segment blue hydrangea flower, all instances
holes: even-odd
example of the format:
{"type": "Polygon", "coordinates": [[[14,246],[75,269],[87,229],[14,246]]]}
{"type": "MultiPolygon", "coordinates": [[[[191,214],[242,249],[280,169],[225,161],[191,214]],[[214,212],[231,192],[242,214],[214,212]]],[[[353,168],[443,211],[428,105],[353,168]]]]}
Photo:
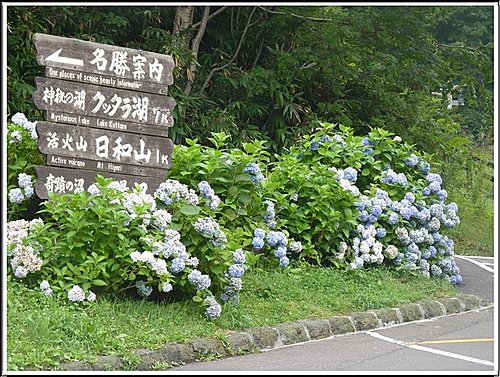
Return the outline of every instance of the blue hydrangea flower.
{"type": "Polygon", "coordinates": [[[243,170],[243,172],[248,173],[250,174],[250,178],[255,185],[259,186],[264,177],[258,165],[252,162],[250,162],[243,170]]]}
{"type": "Polygon", "coordinates": [[[418,166],[420,170],[424,175],[428,175],[430,171],[430,164],[422,159],[420,161],[418,166]]]}
{"type": "Polygon", "coordinates": [[[174,258],[172,261],[172,263],[170,269],[174,274],[178,273],[184,270],[185,266],[185,262],[183,259],[179,258],[174,258]]]}
{"type": "Polygon", "coordinates": [[[208,275],[204,275],[198,270],[193,270],[192,272],[188,274],[188,279],[197,289],[202,290],[207,289],[211,285],[211,281],[209,276],[208,275]]]}
{"type": "Polygon", "coordinates": [[[414,203],[415,199],[416,199],[414,194],[410,192],[406,193],[404,198],[410,202],[410,203],[414,203]]]}
{"type": "Polygon", "coordinates": [[[230,276],[237,278],[241,278],[244,273],[244,268],[242,264],[233,264],[228,268],[228,272],[230,276]]]}
{"type": "Polygon", "coordinates": [[[361,142],[362,146],[368,146],[373,144],[371,140],[367,137],[364,137],[361,142]]]}
{"type": "Polygon", "coordinates": [[[447,209],[450,210],[457,212],[458,212],[458,205],[454,202],[451,203],[447,205],[447,209]]]}
{"type": "Polygon", "coordinates": [[[404,186],[408,184],[407,178],[404,173],[399,173],[397,174],[396,183],[397,183],[404,186]]]}
{"type": "Polygon", "coordinates": [[[208,198],[208,199],[215,195],[215,193],[213,189],[211,188],[210,184],[206,181],[201,181],[198,185],[199,191],[200,189],[200,193],[204,198],[208,198]]]}
{"type": "Polygon", "coordinates": [[[366,211],[362,211],[359,213],[359,217],[362,222],[367,222],[369,219],[369,213],[366,211]]]}
{"type": "Polygon", "coordinates": [[[20,188],[14,188],[9,191],[9,201],[13,203],[21,203],[25,198],[20,188]]]}
{"type": "Polygon", "coordinates": [[[282,246],[279,246],[274,252],[274,256],[277,258],[281,258],[285,256],[286,256],[286,251],[287,251],[286,247],[282,246]]]}
{"type": "Polygon", "coordinates": [[[362,152],[366,155],[370,155],[374,153],[375,152],[373,148],[365,148],[367,149],[363,149],[362,152]]]}
{"type": "Polygon", "coordinates": [[[265,232],[264,230],[260,228],[256,228],[254,231],[254,236],[257,238],[261,238],[261,239],[265,238],[266,233],[265,232]]]}
{"type": "Polygon", "coordinates": [[[279,259],[280,264],[281,265],[279,266],[284,268],[288,266],[289,264],[289,258],[285,256],[284,256],[279,259]]]}
{"type": "Polygon", "coordinates": [[[439,184],[442,184],[442,179],[440,175],[441,174],[435,173],[430,173],[426,176],[426,180],[430,183],[435,182],[439,184]]]}
{"type": "Polygon", "coordinates": [[[206,316],[211,320],[213,320],[217,319],[220,315],[222,310],[221,305],[217,303],[217,302],[213,296],[208,296],[205,300],[209,305],[205,311],[206,316]]]}
{"type": "Polygon", "coordinates": [[[352,182],[356,182],[357,178],[357,173],[356,169],[352,168],[353,167],[349,167],[345,169],[343,173],[343,178],[348,180],[352,182]]]}
{"type": "Polygon", "coordinates": [[[244,172],[252,174],[257,174],[261,172],[259,166],[256,164],[252,162],[251,162],[243,169],[243,173],[244,172]]]}
{"type": "Polygon", "coordinates": [[[363,267],[364,263],[363,259],[359,257],[356,257],[352,263],[350,265],[352,269],[356,269],[361,268],[363,267]]]}
{"type": "Polygon", "coordinates": [[[402,261],[403,261],[404,255],[403,253],[398,253],[398,254],[394,260],[394,264],[398,266],[401,265],[402,261]]]}
{"type": "Polygon", "coordinates": [[[384,228],[377,228],[376,230],[377,234],[377,238],[380,238],[378,239],[385,237],[387,233],[387,230],[384,228]]]}
{"type": "Polygon", "coordinates": [[[438,194],[439,200],[443,202],[444,201],[445,201],[448,196],[447,191],[444,189],[440,189],[442,190],[439,190],[437,194],[438,194]]]}
{"type": "Polygon", "coordinates": [[[404,159],[404,163],[409,166],[412,167],[416,166],[419,162],[419,158],[414,154],[411,154],[410,157],[408,157],[404,159]]]}
{"type": "Polygon", "coordinates": [[[328,135],[323,135],[320,140],[321,143],[330,142],[332,142],[332,138],[328,135]]]}
{"type": "Polygon", "coordinates": [[[267,242],[271,247],[280,246],[286,246],[288,242],[286,235],[283,232],[279,231],[270,231],[267,236],[267,242]]]}
{"type": "Polygon", "coordinates": [[[372,208],[370,213],[376,218],[382,214],[382,208],[378,205],[374,205],[372,208]]]}
{"type": "Polygon", "coordinates": [[[263,248],[264,244],[264,239],[262,238],[254,237],[252,241],[252,247],[257,250],[261,250],[263,248]]]}
{"type": "Polygon", "coordinates": [[[238,264],[242,264],[245,263],[246,259],[246,257],[244,252],[242,249],[238,249],[233,252],[233,258],[234,262],[238,264]]]}
{"type": "Polygon", "coordinates": [[[401,216],[406,220],[409,220],[411,218],[412,214],[412,212],[410,208],[406,207],[402,207],[400,211],[401,216]]]}
{"type": "Polygon", "coordinates": [[[397,223],[398,221],[398,214],[396,213],[391,213],[390,217],[389,215],[388,223],[391,225],[393,225],[397,223]]]}
{"type": "Polygon", "coordinates": [[[429,246],[428,251],[429,249],[430,255],[430,257],[432,257],[436,256],[437,251],[435,247],[433,246],[429,246]]]}

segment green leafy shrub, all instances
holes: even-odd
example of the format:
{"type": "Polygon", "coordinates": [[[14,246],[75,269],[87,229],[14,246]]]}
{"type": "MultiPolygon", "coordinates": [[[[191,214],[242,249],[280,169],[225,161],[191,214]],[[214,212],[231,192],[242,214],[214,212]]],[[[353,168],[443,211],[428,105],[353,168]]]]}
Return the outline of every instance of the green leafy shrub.
{"type": "Polygon", "coordinates": [[[186,139],[186,145],[175,145],[173,153],[173,163],[168,175],[170,179],[175,179],[184,184],[191,186],[196,186],[201,182],[206,180],[220,198],[220,223],[226,228],[241,235],[240,241],[247,239],[253,230],[255,221],[259,219],[263,208],[263,199],[260,182],[264,177],[260,170],[259,166],[266,166],[269,162],[269,153],[265,150],[263,142],[243,143],[242,149],[228,148],[226,143],[230,136],[222,132],[220,133],[212,133],[210,140],[214,146],[213,148],[200,145],[196,140],[186,139]]]}
{"type": "Polygon", "coordinates": [[[17,277],[41,284],[40,288],[46,291],[67,294],[70,301],[95,300],[95,293],[124,291],[136,288],[140,296],[149,297],[155,289],[155,295],[169,294],[175,298],[184,298],[192,294],[194,300],[208,306],[206,313],[209,318],[214,319],[220,314],[221,308],[214,296],[219,293],[223,299],[236,299],[241,286],[241,277],[245,270],[245,253],[240,249],[232,249],[222,228],[217,222],[217,198],[208,184],[200,185],[200,197],[191,189],[175,180],[168,180],[161,184],[154,196],[145,193],[141,187],[131,190],[117,182],[97,176],[97,184],[90,186],[88,191],[70,195],[51,195],[50,200],[45,202],[44,219],[33,224],[10,222],[10,234],[21,234],[11,229],[21,228],[24,236],[9,239],[11,267],[17,277]]]}

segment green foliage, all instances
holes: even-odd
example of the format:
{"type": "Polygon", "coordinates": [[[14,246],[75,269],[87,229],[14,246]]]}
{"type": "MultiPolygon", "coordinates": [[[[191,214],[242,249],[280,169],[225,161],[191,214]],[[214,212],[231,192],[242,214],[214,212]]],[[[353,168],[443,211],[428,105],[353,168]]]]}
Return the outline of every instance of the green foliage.
{"type": "Polygon", "coordinates": [[[7,191],[9,195],[7,210],[7,215],[8,221],[29,217],[28,210],[30,203],[34,203],[35,197],[34,191],[35,177],[35,166],[45,164],[43,155],[37,150],[37,137],[35,128],[35,124],[27,120],[24,114],[18,113],[13,117],[17,122],[9,122],[7,125],[7,191]],[[19,180],[22,175],[31,177],[31,184],[21,186],[19,180]],[[13,200],[10,195],[13,190],[20,190],[21,193],[20,200],[13,200]]]}
{"type": "MultiPolygon", "coordinates": [[[[30,231],[28,238],[21,240],[26,247],[35,246],[38,251],[32,258],[41,258],[43,265],[39,271],[33,271],[26,279],[32,283],[47,280],[55,293],[65,295],[75,284],[88,293],[91,289],[96,293],[125,291],[137,287],[140,295],[147,297],[155,290],[158,298],[173,289],[171,296],[182,298],[191,295],[196,302],[202,302],[207,297],[223,292],[228,282],[226,273],[233,260],[232,250],[225,247],[226,239],[222,229],[212,233],[201,232],[197,227],[199,220],[208,218],[213,221],[214,211],[206,207],[205,199],[198,200],[194,191],[168,182],[181,191],[168,192],[172,199],[162,196],[158,197],[158,206],[152,195],[145,195],[138,186],[134,191],[125,191],[118,183],[98,176],[92,191],[69,195],[50,194],[50,200],[43,203],[44,223],[30,231]],[[193,272],[205,272],[203,284],[193,281],[189,274],[193,272]]],[[[16,264],[28,268],[28,262],[20,253],[17,244],[10,244],[16,264]]]]}
{"type": "MultiPolygon", "coordinates": [[[[209,20],[195,62],[189,43],[196,35],[198,28],[188,29],[177,35],[171,31],[177,7],[8,6],[8,112],[22,111],[32,118],[38,114],[30,100],[34,87],[34,76],[42,74],[43,68],[36,64],[32,35],[37,32],[52,34],[170,54],[174,59],[174,83],[168,90],[178,103],[174,110],[175,124],[171,131],[176,144],[195,137],[204,145],[209,145],[210,130],[240,136],[229,141],[233,147],[239,147],[239,141],[267,140],[269,151],[276,153],[295,144],[305,134],[311,133],[317,119],[339,122],[352,127],[357,135],[366,134],[372,128],[380,127],[399,135],[429,153],[436,153],[435,143],[456,136],[457,128],[473,134],[477,141],[491,144],[493,133],[493,48],[493,8],[488,6],[416,7],[348,7],[336,6],[292,7],[228,7],[209,20]],[[457,85],[465,96],[465,106],[447,110],[447,93],[458,95],[457,85]],[[187,96],[184,91],[192,62],[198,66],[192,92],[187,96]],[[441,92],[441,99],[432,96],[431,92],[441,92]],[[456,123],[452,128],[440,126],[456,123]]],[[[201,18],[203,7],[194,7],[194,24],[201,18]]]]}
{"type": "Polygon", "coordinates": [[[169,178],[177,180],[182,183],[195,187],[202,181],[207,181],[221,200],[220,209],[221,217],[220,222],[224,227],[233,231],[244,229],[248,234],[256,218],[260,217],[263,199],[258,187],[253,183],[249,174],[243,171],[251,161],[265,167],[269,162],[269,153],[265,148],[265,143],[261,141],[256,141],[252,143],[242,143],[242,149],[228,147],[230,136],[224,132],[217,133],[213,132],[209,138],[214,147],[208,147],[200,145],[197,140],[186,139],[186,145],[175,145],[172,158],[175,162],[169,171],[169,178]]]}
{"type": "Polygon", "coordinates": [[[270,175],[265,188],[268,194],[276,200],[280,222],[293,236],[304,245],[299,257],[312,260],[319,264],[332,264],[340,253],[338,247],[342,241],[349,240],[351,231],[356,227],[357,209],[354,202],[355,198],[353,194],[342,189],[326,165],[308,165],[300,162],[296,156],[286,155],[277,163],[276,167],[270,175]]]}

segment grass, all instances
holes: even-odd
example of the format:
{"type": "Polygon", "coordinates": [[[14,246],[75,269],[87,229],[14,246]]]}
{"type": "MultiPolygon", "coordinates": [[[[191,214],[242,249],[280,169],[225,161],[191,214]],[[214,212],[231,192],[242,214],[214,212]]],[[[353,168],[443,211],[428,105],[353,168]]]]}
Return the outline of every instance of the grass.
{"type": "Polygon", "coordinates": [[[485,206],[486,210],[482,213],[477,213],[476,211],[465,208],[459,211],[461,222],[457,227],[449,231],[449,236],[454,240],[456,253],[461,255],[482,256],[494,257],[494,235],[493,212],[493,198],[485,200],[485,206]]]}
{"type": "Polygon", "coordinates": [[[491,179],[494,174],[493,166],[485,162],[493,159],[493,146],[477,146],[482,156],[484,162],[477,162],[466,169],[460,164],[451,164],[453,167],[447,187],[450,192],[450,200],[457,202],[459,209],[458,214],[461,221],[457,227],[451,229],[446,232],[455,242],[455,253],[463,255],[488,256],[494,257],[494,185],[491,179]]]}
{"type": "Polygon", "coordinates": [[[116,298],[100,296],[94,305],[75,305],[52,298],[46,298],[38,290],[31,290],[9,277],[7,287],[7,352],[8,370],[21,370],[28,367],[48,370],[65,361],[76,360],[92,362],[97,355],[118,355],[129,361],[131,368],[136,360],[130,350],[137,348],[158,348],[167,342],[185,342],[197,338],[212,338],[223,339],[228,330],[267,326],[302,319],[326,318],[336,315],[376,308],[393,307],[404,303],[453,295],[459,292],[443,280],[431,279],[381,268],[368,271],[345,271],[307,266],[279,271],[267,272],[248,272],[244,277],[244,285],[239,306],[225,305],[221,316],[215,323],[206,320],[201,307],[193,302],[160,303],[143,300],[139,301],[126,297],[116,298]]]}

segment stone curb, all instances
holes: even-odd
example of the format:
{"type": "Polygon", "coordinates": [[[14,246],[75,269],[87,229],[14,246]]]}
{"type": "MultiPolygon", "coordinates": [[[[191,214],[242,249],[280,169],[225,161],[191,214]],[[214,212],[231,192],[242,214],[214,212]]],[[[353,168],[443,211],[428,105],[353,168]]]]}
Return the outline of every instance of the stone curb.
{"type": "MultiPolygon", "coordinates": [[[[140,360],[134,370],[146,371],[151,370],[164,370],[170,367],[192,362],[231,356],[239,355],[277,348],[287,345],[325,338],[333,336],[376,329],[408,322],[464,312],[493,305],[489,301],[473,295],[464,294],[456,297],[448,297],[435,300],[424,300],[390,309],[379,309],[363,312],[355,312],[345,315],[332,317],[327,319],[302,320],[281,324],[274,326],[249,329],[238,332],[230,332],[224,341],[215,339],[196,339],[184,344],[176,343],[167,343],[160,349],[155,350],[145,349],[131,350],[140,360]]],[[[95,364],[74,361],[60,365],[56,370],[75,371],[101,371],[124,370],[124,362],[119,356],[98,356],[95,364]]]]}

